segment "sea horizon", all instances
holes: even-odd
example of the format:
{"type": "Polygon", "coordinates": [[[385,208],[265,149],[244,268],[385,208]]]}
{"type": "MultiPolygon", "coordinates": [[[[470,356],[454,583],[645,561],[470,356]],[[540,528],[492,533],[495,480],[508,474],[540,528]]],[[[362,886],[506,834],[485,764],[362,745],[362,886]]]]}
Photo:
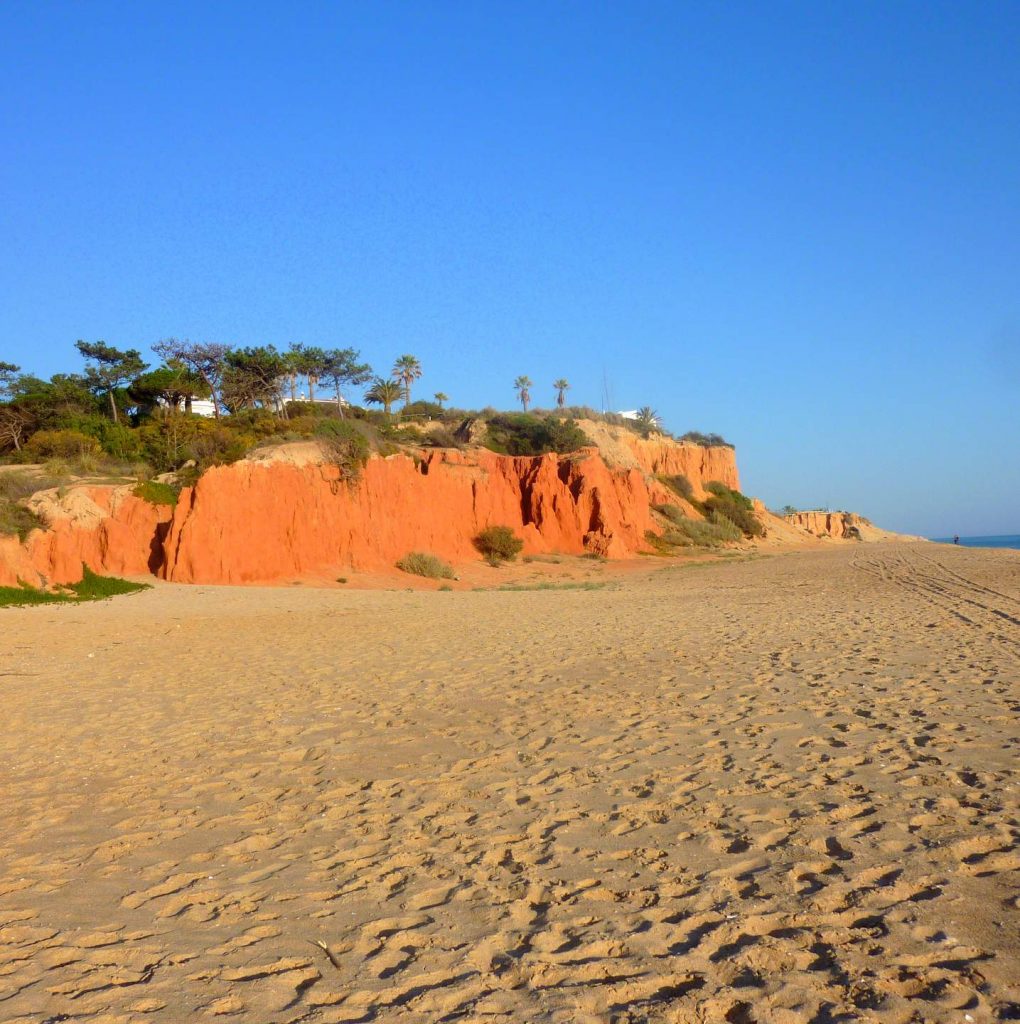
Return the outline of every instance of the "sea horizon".
{"type": "MultiPolygon", "coordinates": [[[[1008,534],[1006,535],[995,535],[967,537],[960,534],[958,540],[959,546],[1015,549],[1020,550],[1020,534],[1008,534]]],[[[954,536],[930,538],[933,542],[954,544],[954,536]]]]}

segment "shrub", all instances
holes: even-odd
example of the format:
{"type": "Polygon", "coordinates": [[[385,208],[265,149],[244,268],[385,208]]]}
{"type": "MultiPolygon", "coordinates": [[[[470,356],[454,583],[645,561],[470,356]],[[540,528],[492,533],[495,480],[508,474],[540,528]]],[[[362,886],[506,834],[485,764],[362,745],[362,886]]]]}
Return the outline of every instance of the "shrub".
{"type": "Polygon", "coordinates": [[[42,461],[53,458],[65,459],[84,468],[92,468],[101,453],[100,444],[95,438],[76,430],[64,429],[42,430],[35,433],[25,445],[24,450],[27,456],[34,461],[42,461]]]}
{"type": "Polygon", "coordinates": [[[474,541],[476,547],[483,556],[489,561],[497,564],[501,562],[514,560],[523,548],[524,542],[515,535],[511,527],[507,526],[490,526],[479,533],[474,541]]]}
{"type": "Polygon", "coordinates": [[[452,431],[448,428],[444,426],[430,431],[426,438],[426,443],[432,447],[443,448],[457,448],[461,447],[460,443],[452,431]]]}
{"type": "Polygon", "coordinates": [[[301,401],[293,402],[288,400],[285,404],[285,411],[290,421],[299,418],[339,418],[341,412],[335,404],[326,404],[318,401],[314,402],[301,401]]]}
{"type": "Polygon", "coordinates": [[[339,468],[343,479],[353,481],[357,479],[369,456],[370,450],[369,442],[364,431],[360,426],[349,420],[333,419],[322,419],[318,425],[314,434],[322,440],[324,452],[331,462],[339,468]]]}
{"type": "Polygon", "coordinates": [[[415,425],[400,425],[384,424],[379,427],[379,436],[392,443],[420,445],[426,443],[427,435],[415,425]]]}
{"type": "Polygon", "coordinates": [[[59,478],[26,470],[18,470],[0,473],[0,500],[5,499],[16,501],[22,498],[28,497],[40,491],[49,489],[59,486],[62,482],[59,478]]]}
{"type": "Polygon", "coordinates": [[[443,419],[446,413],[445,409],[437,403],[421,400],[407,404],[401,411],[401,416],[404,420],[411,418],[428,420],[437,419],[443,419]]]}
{"type": "Polygon", "coordinates": [[[16,535],[22,542],[33,529],[46,529],[47,524],[37,515],[33,511],[18,503],[0,498],[0,535],[16,535]]]}
{"type": "Polygon", "coordinates": [[[683,474],[676,474],[671,476],[663,475],[659,476],[658,479],[680,497],[689,502],[694,504],[694,490],[693,485],[687,476],[683,474]]]}
{"type": "Polygon", "coordinates": [[[139,483],[134,489],[132,493],[136,496],[154,505],[161,506],[176,506],[179,491],[169,484],[162,482],[150,480],[139,483]]]}
{"type": "Polygon", "coordinates": [[[717,481],[705,484],[710,496],[701,504],[704,510],[713,516],[721,516],[731,521],[748,538],[764,536],[764,528],[754,514],[752,501],[744,495],[717,481]]]}
{"type": "Polygon", "coordinates": [[[411,552],[399,560],[396,564],[398,568],[407,573],[434,579],[456,579],[453,568],[447,563],[432,554],[420,552],[411,552]]]}
{"type": "Polygon", "coordinates": [[[723,446],[731,448],[735,446],[725,440],[721,435],[713,433],[707,434],[697,431],[689,431],[680,438],[680,441],[707,447],[723,446]]]}
{"type": "Polygon", "coordinates": [[[723,544],[741,540],[743,535],[733,522],[724,516],[712,512],[708,520],[698,520],[685,516],[676,506],[666,505],[657,505],[654,509],[668,519],[670,524],[661,537],[649,536],[649,542],[659,550],[681,547],[717,547],[723,544]]]}
{"type": "Polygon", "coordinates": [[[199,429],[191,441],[180,453],[179,465],[189,461],[194,461],[201,472],[212,466],[229,464],[243,458],[247,452],[253,448],[257,442],[256,436],[247,432],[237,431],[206,420],[199,423],[199,429]]]}
{"type": "Polygon", "coordinates": [[[531,413],[494,414],[488,418],[485,446],[496,453],[518,456],[533,456],[552,452],[566,454],[577,450],[591,443],[574,420],[551,416],[541,417],[531,413]]]}

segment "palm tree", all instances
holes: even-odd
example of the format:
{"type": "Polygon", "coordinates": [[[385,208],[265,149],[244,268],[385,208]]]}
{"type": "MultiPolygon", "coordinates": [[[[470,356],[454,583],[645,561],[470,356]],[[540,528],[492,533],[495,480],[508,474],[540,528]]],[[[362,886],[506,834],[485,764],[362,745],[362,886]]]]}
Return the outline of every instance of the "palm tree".
{"type": "Polygon", "coordinates": [[[391,372],[392,379],[401,383],[403,397],[406,404],[410,404],[411,384],[422,377],[422,370],[420,362],[414,355],[404,354],[397,359],[391,372]]]}
{"type": "Polygon", "coordinates": [[[524,410],[526,413],[530,400],[530,388],[533,384],[532,380],[524,374],[515,379],[514,383],[514,387],[517,391],[524,410]]]}
{"type": "Polygon", "coordinates": [[[437,404],[442,408],[444,402],[449,400],[449,396],[442,392],[438,392],[434,394],[434,399],[437,404]]]}
{"type": "Polygon", "coordinates": [[[646,435],[659,426],[659,415],[655,410],[650,407],[646,406],[640,408],[637,412],[637,421],[646,435]]]}
{"type": "Polygon", "coordinates": [[[557,391],[557,406],[562,409],[565,405],[565,393],[570,387],[569,383],[565,378],[561,378],[553,382],[553,386],[557,391]]]}
{"type": "Polygon", "coordinates": [[[387,416],[390,417],[392,404],[401,398],[405,394],[402,386],[397,380],[388,380],[376,377],[371,387],[365,394],[365,400],[370,403],[382,405],[387,416]]]}

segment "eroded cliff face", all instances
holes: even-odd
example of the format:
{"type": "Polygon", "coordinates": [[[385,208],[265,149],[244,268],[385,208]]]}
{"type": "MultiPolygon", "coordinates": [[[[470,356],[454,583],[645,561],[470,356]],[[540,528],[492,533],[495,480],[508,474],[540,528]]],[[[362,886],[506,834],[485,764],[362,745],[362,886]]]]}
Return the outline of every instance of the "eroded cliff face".
{"type": "Polygon", "coordinates": [[[472,539],[488,525],[509,525],[523,538],[526,552],[596,553],[612,558],[628,558],[646,549],[645,532],[658,529],[651,505],[672,502],[694,517],[699,513],[653,478],[655,474],[684,473],[699,493],[710,479],[739,486],[732,449],[681,445],[664,438],[643,439],[626,430],[607,428],[599,446],[566,456],[506,457],[484,450],[430,450],[417,456],[372,457],[356,483],[347,484],[314,443],[288,444],[205,473],[194,488],[184,490],[175,509],[154,506],[132,495],[131,487],[71,486],[66,493],[42,492],[29,503],[50,525],[19,543],[16,538],[0,538],[0,585],[48,586],[79,581],[83,564],[100,574],[141,575],[152,573],[176,582],[243,584],[361,571],[394,571],[394,562],[413,550],[427,551],[455,563],[478,559],[472,539]]]}
{"type": "Polygon", "coordinates": [[[647,440],[629,429],[582,419],[578,424],[598,448],[601,455],[611,467],[636,468],[649,475],[686,475],[691,482],[697,498],[706,498],[705,483],[718,481],[735,490],[741,489],[734,448],[722,446],[706,447],[678,442],[659,434],[652,434],[647,440]]]}
{"type": "Polygon", "coordinates": [[[0,537],[0,586],[14,586],[24,582],[36,588],[81,581],[83,564],[98,573],[109,575],[140,575],[156,572],[162,560],[162,536],[169,524],[172,511],[169,506],[156,506],[133,495],[130,486],[79,485],[68,488],[65,494],[50,490],[34,495],[28,505],[49,524],[49,529],[32,531],[22,544],[16,537],[0,537]]]}
{"type": "Polygon", "coordinates": [[[862,540],[861,527],[871,527],[870,522],[853,513],[839,511],[835,512],[821,511],[807,511],[794,513],[784,516],[785,521],[806,531],[816,537],[828,537],[841,540],[862,540]]]}
{"type": "Polygon", "coordinates": [[[206,472],[193,490],[182,492],[164,546],[165,558],[159,575],[176,582],[257,583],[348,569],[357,571],[392,569],[395,561],[412,550],[427,551],[457,563],[478,558],[472,539],[488,525],[510,525],[524,539],[525,553],[593,551],[609,557],[627,557],[644,548],[644,532],[654,527],[647,484],[639,470],[610,470],[596,453],[516,459],[480,450],[466,452],[435,450],[418,459],[403,455],[371,459],[356,484],[345,483],[334,465],[309,463],[245,461],[206,472]]]}
{"type": "Polygon", "coordinates": [[[927,541],[925,537],[895,533],[876,526],[869,520],[855,513],[840,511],[833,512],[823,511],[804,511],[790,514],[784,517],[785,522],[807,531],[811,536],[849,541],[859,541],[871,543],[897,541],[927,541]]]}

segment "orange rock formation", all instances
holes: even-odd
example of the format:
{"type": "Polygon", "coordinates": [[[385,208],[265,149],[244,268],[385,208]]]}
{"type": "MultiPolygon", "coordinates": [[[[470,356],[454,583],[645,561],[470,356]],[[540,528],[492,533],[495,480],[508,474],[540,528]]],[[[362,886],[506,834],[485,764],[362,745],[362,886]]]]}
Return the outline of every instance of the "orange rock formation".
{"type": "Polygon", "coordinates": [[[858,540],[862,538],[861,529],[872,525],[869,521],[854,513],[847,512],[806,511],[793,513],[784,516],[785,521],[806,530],[812,535],[820,537],[829,537],[837,539],[858,540]]]}
{"type": "Polygon", "coordinates": [[[183,491],[166,539],[162,577],[179,582],[254,583],[348,568],[363,570],[392,568],[396,559],[413,550],[427,551],[455,562],[478,558],[471,540],[488,525],[511,525],[525,541],[525,553],[593,551],[610,557],[626,557],[642,549],[645,530],[654,527],[645,477],[637,470],[610,470],[596,453],[575,456],[505,457],[483,450],[467,452],[436,450],[417,459],[404,455],[370,459],[357,484],[347,485],[333,465],[246,461],[208,471],[193,490],[183,491]]]}
{"type": "Polygon", "coordinates": [[[49,524],[48,530],[34,530],[22,544],[14,537],[0,537],[0,585],[13,586],[23,582],[35,587],[78,582],[82,577],[82,564],[101,574],[139,575],[157,571],[162,560],[162,536],[169,523],[171,510],[168,506],[155,506],[133,495],[130,487],[80,486],[72,488],[61,498],[52,490],[35,495],[30,504],[49,524]]]}
{"type": "Polygon", "coordinates": [[[154,574],[175,582],[263,583],[346,570],[391,570],[396,560],[413,550],[427,551],[456,563],[478,558],[472,539],[488,525],[510,525],[524,540],[526,552],[598,553],[611,558],[629,557],[646,548],[645,532],[656,527],[650,505],[661,502],[679,503],[689,515],[695,512],[650,475],[684,473],[700,493],[709,479],[740,486],[732,449],[681,445],[664,438],[643,439],[626,430],[612,429],[601,446],[568,456],[506,457],[482,449],[428,451],[419,456],[372,457],[355,484],[342,482],[338,468],[323,461],[317,445],[290,445],[205,473],[194,488],[184,490],[175,509],[155,506],[132,495],[130,487],[76,486],[58,499],[56,492],[43,492],[29,502],[51,527],[32,533],[23,545],[14,538],[0,538],[0,585],[50,586],[80,580],[82,563],[94,571],[122,575],[154,574]]]}

